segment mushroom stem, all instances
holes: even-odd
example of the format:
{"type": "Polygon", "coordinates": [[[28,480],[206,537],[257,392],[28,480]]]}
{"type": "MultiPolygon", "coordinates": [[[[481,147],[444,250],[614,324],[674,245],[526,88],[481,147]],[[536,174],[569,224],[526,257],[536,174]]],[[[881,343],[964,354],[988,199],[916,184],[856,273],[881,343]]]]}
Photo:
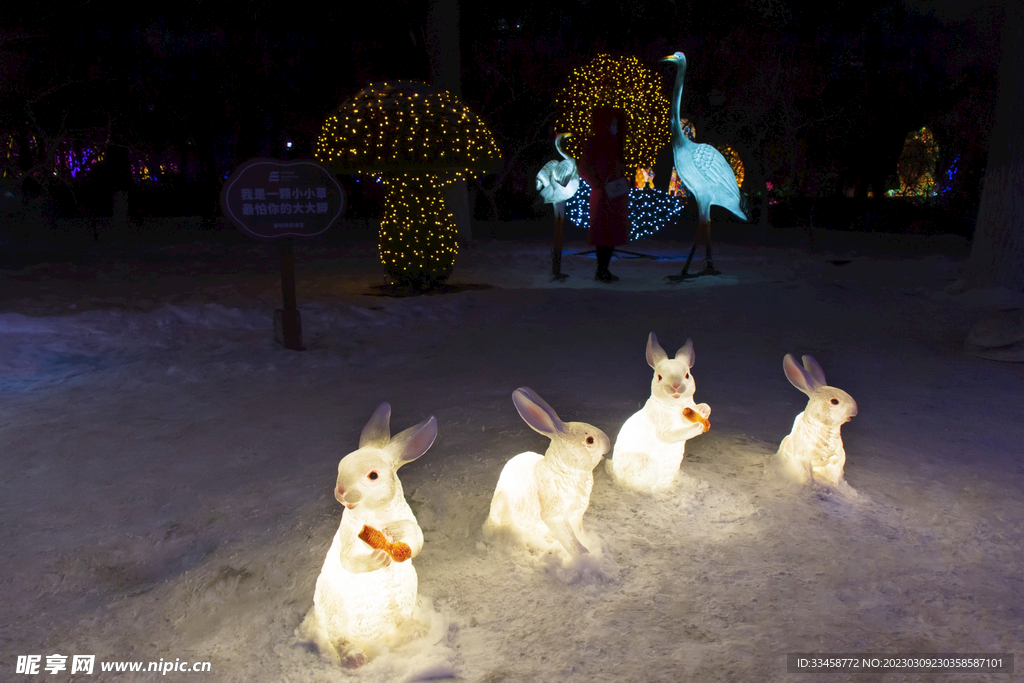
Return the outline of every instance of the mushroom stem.
{"type": "Polygon", "coordinates": [[[381,222],[378,241],[381,261],[387,273],[398,283],[422,290],[432,288],[442,283],[451,273],[458,250],[455,218],[445,206],[443,189],[455,179],[451,174],[409,173],[396,173],[383,176],[385,188],[385,207],[381,222]]]}

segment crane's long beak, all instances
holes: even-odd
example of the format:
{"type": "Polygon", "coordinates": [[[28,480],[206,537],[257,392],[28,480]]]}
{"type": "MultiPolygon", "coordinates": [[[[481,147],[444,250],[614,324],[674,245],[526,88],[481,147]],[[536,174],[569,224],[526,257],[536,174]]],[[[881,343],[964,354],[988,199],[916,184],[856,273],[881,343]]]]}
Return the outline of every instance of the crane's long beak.
{"type": "Polygon", "coordinates": [[[571,137],[574,135],[570,132],[565,132],[567,133],[561,133],[562,137],[567,138],[571,137]]]}
{"type": "Polygon", "coordinates": [[[676,59],[674,53],[673,55],[669,55],[662,58],[658,61],[664,62],[669,61],[675,61],[676,59]]]}

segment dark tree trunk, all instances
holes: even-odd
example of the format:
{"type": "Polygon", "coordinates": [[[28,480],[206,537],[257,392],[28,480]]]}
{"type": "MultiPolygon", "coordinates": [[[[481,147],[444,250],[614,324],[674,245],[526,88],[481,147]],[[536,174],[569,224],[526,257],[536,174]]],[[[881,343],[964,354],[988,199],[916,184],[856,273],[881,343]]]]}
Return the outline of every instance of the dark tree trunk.
{"type": "Polygon", "coordinates": [[[999,81],[993,129],[991,135],[986,172],[966,276],[966,285],[974,287],[1003,286],[1024,293],[1024,128],[1020,125],[1024,117],[1024,6],[1017,3],[1006,3],[1002,42],[1003,55],[999,70],[999,81]]]}
{"type": "MultiPolygon", "coordinates": [[[[427,18],[426,37],[431,79],[434,85],[461,97],[461,69],[459,11],[458,0],[431,0],[427,18]]],[[[454,215],[459,241],[464,243],[472,238],[471,219],[466,181],[460,181],[445,187],[445,200],[448,210],[454,215]]]]}

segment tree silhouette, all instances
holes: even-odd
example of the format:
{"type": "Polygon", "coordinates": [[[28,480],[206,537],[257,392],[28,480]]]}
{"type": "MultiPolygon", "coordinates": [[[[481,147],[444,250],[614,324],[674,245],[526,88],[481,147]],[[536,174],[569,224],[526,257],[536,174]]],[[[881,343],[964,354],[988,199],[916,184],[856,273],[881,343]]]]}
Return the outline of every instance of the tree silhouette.
{"type": "Polygon", "coordinates": [[[1024,128],[1019,124],[1024,117],[1024,8],[1017,3],[1006,3],[1002,41],[1003,56],[999,70],[999,83],[995,114],[995,121],[990,140],[987,167],[966,279],[969,285],[981,287],[1002,286],[1024,293],[1024,128]]]}

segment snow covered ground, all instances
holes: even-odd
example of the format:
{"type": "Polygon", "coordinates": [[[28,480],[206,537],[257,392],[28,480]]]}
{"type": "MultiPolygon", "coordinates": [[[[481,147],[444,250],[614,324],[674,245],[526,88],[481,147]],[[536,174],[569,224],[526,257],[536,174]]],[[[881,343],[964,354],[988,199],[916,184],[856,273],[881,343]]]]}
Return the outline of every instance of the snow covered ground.
{"type": "MultiPolygon", "coordinates": [[[[818,252],[799,233],[721,226],[715,260],[724,275],[671,286],[661,278],[680,269],[683,245],[653,241],[630,247],[661,259],[613,260],[616,285],[594,282],[592,256],[566,255],[567,283],[550,283],[548,245],[539,240],[482,240],[462,250],[451,283],[488,285],[450,294],[400,298],[367,295],[384,281],[372,241],[345,242],[345,225],[323,239],[297,243],[294,254],[307,351],[285,351],[272,338],[272,310],[281,304],[275,247],[231,240],[157,246],[102,245],[77,252],[76,263],[50,262],[0,272],[0,680],[65,680],[68,674],[15,675],[18,655],[95,654],[97,673],[72,680],[396,681],[448,676],[460,681],[806,681],[811,676],[786,673],[786,652],[1015,652],[1024,638],[1024,365],[966,357],[961,345],[976,320],[1021,298],[1006,292],[946,293],[962,269],[968,245],[954,238],[817,234],[818,252]],[[613,436],[649,395],[650,373],[643,352],[651,330],[671,354],[690,336],[696,349],[696,400],[712,405],[711,432],[689,441],[678,487],[654,499],[616,487],[600,465],[585,523],[594,541],[592,562],[576,567],[486,544],[481,529],[501,466],[516,453],[547,446],[517,415],[510,397],[515,387],[531,386],[567,420],[589,421],[613,436]],[[390,401],[396,431],[436,414],[440,436],[425,456],[399,473],[426,538],[416,565],[428,635],[381,656],[356,673],[342,671],[294,644],[293,632],[312,603],[313,587],[342,510],[331,494],[338,459],[356,447],[359,431],[379,402],[390,401]],[[775,475],[770,459],[807,401],[782,375],[786,352],[814,355],[833,384],[854,396],[861,412],[843,428],[849,488],[828,496],[794,488],[775,475]],[[101,661],[211,661],[212,673],[101,674],[101,661]]],[[[965,675],[828,675],[830,681],[964,680],[965,675]]],[[[1023,680],[1018,674],[975,674],[970,681],[1023,680]]]]}

